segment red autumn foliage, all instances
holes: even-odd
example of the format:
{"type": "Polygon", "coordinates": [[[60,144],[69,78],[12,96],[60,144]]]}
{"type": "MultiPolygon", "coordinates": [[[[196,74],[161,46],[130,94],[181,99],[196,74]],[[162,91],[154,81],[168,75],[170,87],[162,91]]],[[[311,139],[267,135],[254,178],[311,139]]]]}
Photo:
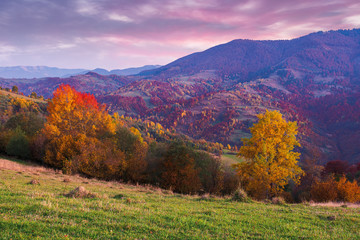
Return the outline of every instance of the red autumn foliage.
{"type": "Polygon", "coordinates": [[[340,160],[336,160],[332,161],[329,161],[325,166],[324,170],[324,174],[331,174],[340,175],[344,174],[348,172],[349,166],[348,162],[340,160]]]}

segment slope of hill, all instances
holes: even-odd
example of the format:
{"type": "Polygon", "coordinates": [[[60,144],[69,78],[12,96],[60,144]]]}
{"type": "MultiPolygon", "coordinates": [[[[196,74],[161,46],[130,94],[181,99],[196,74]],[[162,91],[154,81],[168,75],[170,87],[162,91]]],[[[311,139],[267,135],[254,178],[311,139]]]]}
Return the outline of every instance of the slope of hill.
{"type": "Polygon", "coordinates": [[[113,75],[105,76],[101,75],[91,72],[83,75],[78,75],[66,78],[51,78],[29,79],[0,79],[0,86],[4,88],[6,87],[10,88],[15,85],[18,86],[19,90],[20,91],[27,95],[31,94],[31,92],[35,92],[39,95],[41,95],[46,98],[50,98],[54,90],[61,84],[68,84],[76,88],[78,91],[91,93],[96,95],[105,93],[117,90],[121,86],[125,85],[133,80],[130,78],[126,78],[121,76],[113,75]]]}
{"type": "Polygon", "coordinates": [[[260,238],[269,239],[357,239],[360,234],[359,226],[360,222],[359,208],[343,207],[331,207],[311,206],[303,204],[279,205],[260,203],[244,203],[232,201],[228,198],[203,197],[175,194],[170,191],[148,186],[135,186],[112,182],[108,182],[74,176],[68,176],[52,170],[18,161],[17,163],[4,159],[0,159],[0,213],[1,237],[5,239],[50,239],[163,239],[256,239],[260,238]],[[90,198],[79,198],[63,196],[79,186],[82,186],[93,194],[90,198]],[[33,184],[29,184],[33,179],[37,180],[33,184]]]}
{"type": "Polygon", "coordinates": [[[0,83],[5,87],[16,85],[27,94],[36,91],[47,98],[61,82],[74,86],[78,91],[95,93],[100,101],[109,105],[110,111],[160,122],[163,126],[174,129],[197,139],[204,139],[239,146],[242,138],[248,136],[248,128],[254,121],[257,114],[267,109],[278,109],[290,120],[299,121],[301,142],[303,146],[302,153],[317,152],[323,162],[336,159],[341,159],[353,163],[360,161],[360,149],[358,148],[360,132],[359,122],[360,116],[360,29],[312,33],[303,37],[291,40],[265,41],[237,40],[211,48],[203,52],[191,54],[159,68],[142,72],[138,75],[125,77],[103,76],[93,73],[67,78],[49,78],[29,80],[1,79],[0,83]]]}

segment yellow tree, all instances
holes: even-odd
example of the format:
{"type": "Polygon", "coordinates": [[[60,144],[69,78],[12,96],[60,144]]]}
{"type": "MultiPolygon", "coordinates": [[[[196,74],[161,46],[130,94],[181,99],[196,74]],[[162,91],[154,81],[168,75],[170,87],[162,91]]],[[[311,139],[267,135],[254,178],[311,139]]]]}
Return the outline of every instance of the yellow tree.
{"type": "Polygon", "coordinates": [[[270,198],[279,195],[283,190],[286,184],[292,179],[297,184],[304,173],[298,165],[298,160],[301,153],[294,152],[294,148],[300,145],[296,138],[297,132],[297,123],[284,120],[281,113],[277,111],[266,111],[266,113],[258,115],[258,123],[254,124],[250,129],[252,137],[248,139],[243,139],[243,145],[240,149],[238,156],[243,157],[244,161],[234,166],[238,173],[244,188],[249,194],[258,199],[270,198]]]}

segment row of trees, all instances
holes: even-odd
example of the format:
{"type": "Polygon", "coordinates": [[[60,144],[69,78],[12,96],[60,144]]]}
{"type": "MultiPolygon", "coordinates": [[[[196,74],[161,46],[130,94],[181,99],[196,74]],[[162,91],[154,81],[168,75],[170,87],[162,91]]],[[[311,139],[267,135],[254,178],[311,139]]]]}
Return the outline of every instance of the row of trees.
{"type": "Polygon", "coordinates": [[[355,202],[360,200],[360,189],[357,182],[343,177],[344,171],[336,172],[340,168],[338,163],[330,163],[323,169],[313,164],[303,165],[303,171],[298,164],[300,154],[295,151],[300,145],[296,138],[297,130],[297,122],[286,122],[277,110],[258,115],[259,120],[251,129],[251,139],[245,139],[239,153],[245,160],[235,166],[237,177],[232,169],[224,167],[218,159],[203,151],[196,150],[186,142],[175,140],[169,140],[170,131],[157,124],[151,122],[131,121],[137,124],[130,126],[126,119],[115,114],[110,116],[103,105],[100,105],[92,95],[78,92],[69,86],[63,84],[54,92],[54,96],[48,104],[46,120],[43,111],[22,99],[9,100],[9,106],[3,112],[8,114],[2,120],[0,139],[0,151],[24,158],[32,158],[68,173],[78,173],[102,179],[149,183],[182,193],[192,193],[207,192],[215,194],[230,194],[238,188],[239,182],[252,198],[263,199],[284,195],[290,201],[308,200],[325,201],[330,200],[355,202]]]}

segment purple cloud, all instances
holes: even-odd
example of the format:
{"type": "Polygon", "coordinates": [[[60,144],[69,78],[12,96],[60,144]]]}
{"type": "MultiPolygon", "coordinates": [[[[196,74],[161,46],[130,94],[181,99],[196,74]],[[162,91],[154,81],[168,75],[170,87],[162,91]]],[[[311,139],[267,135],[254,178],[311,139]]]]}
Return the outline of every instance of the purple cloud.
{"type": "Polygon", "coordinates": [[[88,68],[103,67],[109,69],[120,68],[150,64],[164,64],[190,53],[204,50],[212,46],[239,38],[256,39],[286,39],[298,37],[316,31],[356,28],[360,27],[360,5],[357,0],[299,0],[250,0],[246,1],[226,0],[184,0],[180,1],[158,0],[145,1],[141,0],[124,1],[106,0],[99,1],[91,0],[2,0],[0,4],[0,66],[19,65],[47,65],[63,67],[77,67],[88,68]]]}

